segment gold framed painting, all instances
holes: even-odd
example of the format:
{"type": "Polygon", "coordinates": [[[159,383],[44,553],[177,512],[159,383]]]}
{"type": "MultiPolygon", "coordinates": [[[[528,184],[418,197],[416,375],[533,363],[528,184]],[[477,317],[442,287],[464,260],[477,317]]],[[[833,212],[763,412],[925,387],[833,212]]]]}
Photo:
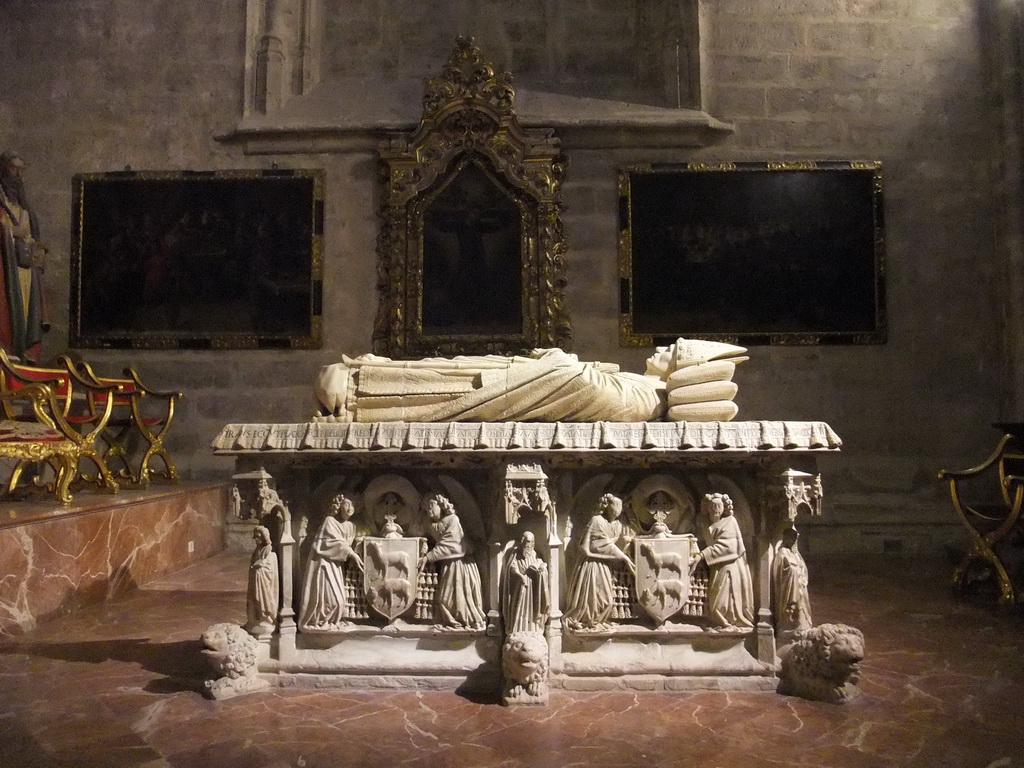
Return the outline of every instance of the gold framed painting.
{"type": "Polygon", "coordinates": [[[619,171],[620,345],[647,346],[670,342],[681,336],[751,345],[879,344],[886,341],[884,230],[881,163],[877,162],[822,161],[782,162],[733,162],[632,166],[619,171]]]}
{"type": "Polygon", "coordinates": [[[324,171],[275,169],[260,171],[127,172],[83,174],[74,176],[71,268],[70,345],[75,348],[232,349],[317,348],[321,345],[324,171]]]}
{"type": "Polygon", "coordinates": [[[378,243],[378,308],[373,337],[373,352],[395,358],[471,354],[517,354],[539,347],[571,348],[572,332],[564,301],[566,269],[561,217],[561,185],[565,163],[559,142],[549,130],[521,128],[513,108],[514,95],[509,74],[496,72],[469,38],[459,38],[441,76],[426,81],[421,122],[413,134],[391,134],[380,146],[382,176],[381,227],[378,243]]]}

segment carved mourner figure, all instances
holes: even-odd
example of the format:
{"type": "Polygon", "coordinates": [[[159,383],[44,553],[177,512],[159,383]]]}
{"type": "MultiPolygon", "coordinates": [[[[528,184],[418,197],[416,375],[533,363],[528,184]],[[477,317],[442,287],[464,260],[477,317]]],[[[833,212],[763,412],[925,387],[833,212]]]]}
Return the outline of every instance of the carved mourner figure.
{"type": "Polygon", "coordinates": [[[569,586],[567,598],[566,623],[570,629],[598,629],[607,626],[612,613],[614,597],[614,583],[611,566],[614,561],[622,561],[635,576],[635,565],[629,557],[616,543],[621,533],[621,525],[617,522],[622,510],[622,500],[610,493],[602,496],[599,502],[597,512],[589,521],[580,543],[581,557],[575,566],[569,586]]]}
{"type": "Polygon", "coordinates": [[[544,632],[550,607],[547,573],[547,564],[536,554],[534,533],[526,531],[506,561],[502,613],[506,634],[511,635],[518,632],[544,632]]]}
{"type": "Polygon", "coordinates": [[[754,614],[752,581],[741,531],[738,523],[733,514],[733,502],[727,494],[713,493],[704,495],[701,504],[701,512],[711,521],[708,531],[708,544],[693,561],[690,569],[691,575],[702,560],[710,567],[709,601],[710,617],[714,627],[745,629],[753,627],[754,614]]]}
{"type": "Polygon", "coordinates": [[[248,578],[247,599],[247,621],[245,629],[253,634],[258,636],[271,634],[275,625],[279,606],[279,581],[278,558],[272,547],[270,531],[267,527],[257,526],[252,533],[255,545],[251,560],[248,578]]]}
{"type": "Polygon", "coordinates": [[[332,500],[330,513],[325,519],[313,543],[305,575],[299,625],[303,629],[329,629],[345,624],[346,600],[344,585],[344,565],[348,561],[361,570],[363,566],[362,560],[352,546],[357,534],[356,524],[351,520],[355,510],[352,500],[344,494],[338,494],[332,500]]]}
{"type": "Polygon", "coordinates": [[[772,572],[772,582],[776,627],[780,640],[786,641],[791,638],[795,632],[808,629],[812,626],[808,590],[808,573],[806,564],[799,551],[797,545],[799,534],[794,528],[788,528],[783,532],[781,545],[775,556],[772,572]]]}
{"type": "Polygon", "coordinates": [[[486,621],[482,605],[481,581],[477,565],[471,558],[471,547],[451,501],[441,494],[432,494],[424,498],[423,507],[430,521],[429,534],[434,543],[424,557],[424,563],[437,563],[439,573],[436,601],[436,623],[443,627],[458,629],[465,628],[477,630],[484,628],[486,621]]]}

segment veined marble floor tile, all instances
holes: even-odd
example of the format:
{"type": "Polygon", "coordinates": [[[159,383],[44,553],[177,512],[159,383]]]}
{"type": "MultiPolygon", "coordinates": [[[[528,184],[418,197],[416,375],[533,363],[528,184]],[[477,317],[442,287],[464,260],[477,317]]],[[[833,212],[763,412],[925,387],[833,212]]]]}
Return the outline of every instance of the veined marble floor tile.
{"type": "Polygon", "coordinates": [[[444,692],[378,692],[272,690],[217,703],[203,698],[198,636],[212,622],[244,620],[244,582],[249,556],[224,554],[152,583],[115,601],[49,622],[31,633],[0,644],[0,766],[14,768],[157,768],[337,768],[341,766],[450,766],[454,768],[673,766],[771,768],[1024,768],[1024,619],[1019,612],[1002,612],[983,600],[956,599],[948,590],[949,567],[943,563],[889,559],[811,562],[812,604],[815,622],[844,621],[864,630],[867,649],[859,698],[847,706],[835,706],[765,693],[567,693],[553,690],[549,708],[506,708],[444,692]]]}

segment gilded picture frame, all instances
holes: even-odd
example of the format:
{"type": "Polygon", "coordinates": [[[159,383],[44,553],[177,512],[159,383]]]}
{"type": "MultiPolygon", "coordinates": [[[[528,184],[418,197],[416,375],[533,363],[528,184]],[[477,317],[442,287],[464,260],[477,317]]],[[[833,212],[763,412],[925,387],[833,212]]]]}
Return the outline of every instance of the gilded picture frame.
{"type": "Polygon", "coordinates": [[[515,115],[509,75],[496,72],[469,38],[460,38],[441,76],[427,80],[421,121],[415,133],[390,135],[379,149],[382,173],[381,226],[378,244],[378,310],[374,327],[373,352],[395,358],[469,354],[516,354],[540,347],[570,348],[572,339],[569,317],[564,305],[565,245],[562,233],[560,188],[565,166],[559,143],[550,131],[522,129],[515,115]]]}
{"type": "Polygon", "coordinates": [[[881,162],[874,161],[791,161],[636,165],[619,170],[620,346],[648,346],[670,343],[680,336],[752,345],[880,344],[886,342],[885,249],[881,162]]]}
{"type": "Polygon", "coordinates": [[[273,169],[249,171],[146,171],[79,174],[74,176],[71,257],[70,346],[74,348],[212,349],[320,348],[321,344],[322,306],[324,175],[322,170],[273,169]]]}

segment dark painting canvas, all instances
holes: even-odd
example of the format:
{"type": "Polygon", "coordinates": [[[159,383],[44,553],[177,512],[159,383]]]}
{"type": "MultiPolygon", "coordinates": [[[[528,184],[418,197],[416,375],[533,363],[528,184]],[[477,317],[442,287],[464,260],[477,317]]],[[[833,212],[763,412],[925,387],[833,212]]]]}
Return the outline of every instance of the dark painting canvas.
{"type": "Polygon", "coordinates": [[[319,346],[322,230],[322,174],[312,171],[157,174],[95,174],[76,177],[76,212],[72,296],[72,347],[304,347],[319,346]]]}
{"type": "Polygon", "coordinates": [[[680,336],[722,338],[748,343],[870,343],[884,340],[884,312],[880,170],[876,164],[806,163],[776,167],[762,163],[735,163],[716,171],[668,168],[629,171],[623,203],[623,335],[658,341],[680,336]]]}

